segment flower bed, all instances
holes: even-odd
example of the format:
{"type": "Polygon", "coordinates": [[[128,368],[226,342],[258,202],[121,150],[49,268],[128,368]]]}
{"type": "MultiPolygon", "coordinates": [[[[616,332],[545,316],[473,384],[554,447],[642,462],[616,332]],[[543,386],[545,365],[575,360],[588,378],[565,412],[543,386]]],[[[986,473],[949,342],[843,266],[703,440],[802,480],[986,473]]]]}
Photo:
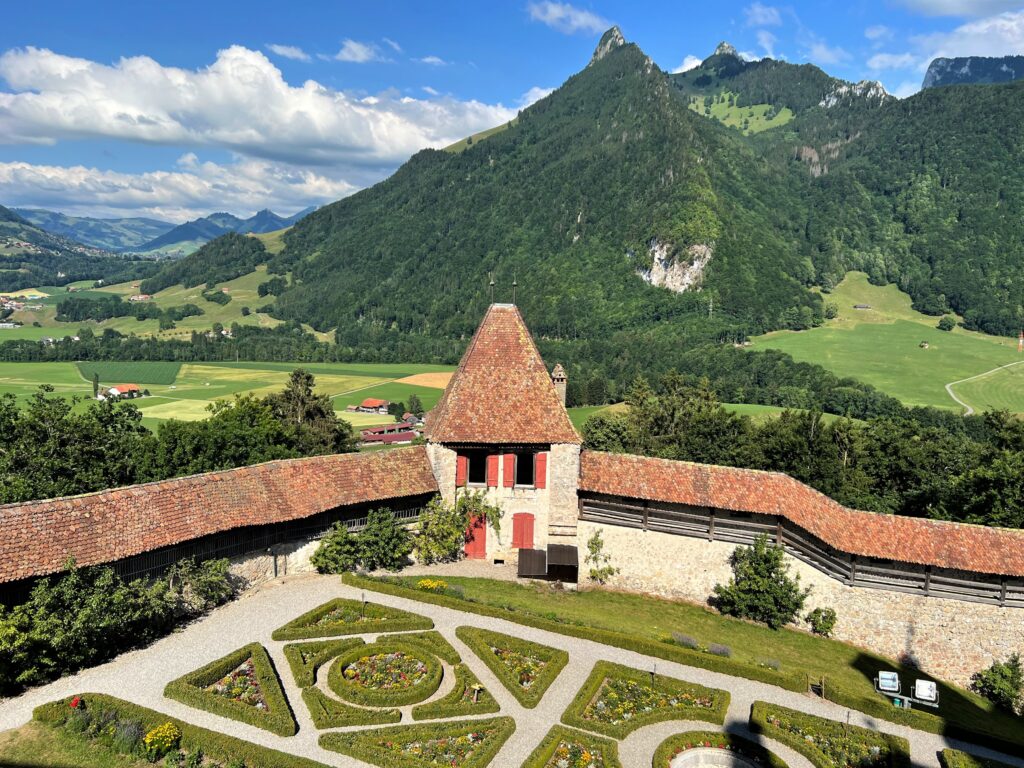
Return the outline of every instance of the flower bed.
{"type": "Polygon", "coordinates": [[[297,730],[297,724],[291,711],[270,657],[261,645],[253,643],[167,684],[163,695],[191,706],[265,729],[282,736],[292,736],[297,730]]]}
{"type": "Polygon", "coordinates": [[[318,688],[310,687],[302,690],[302,696],[317,729],[324,729],[363,725],[379,725],[399,722],[402,714],[396,709],[368,709],[352,706],[331,698],[318,688]]]}
{"type": "Polygon", "coordinates": [[[284,653],[290,667],[294,681],[298,687],[305,688],[314,685],[317,671],[322,666],[348,649],[364,644],[360,638],[349,638],[339,640],[289,644],[284,647],[284,653]]]}
{"type": "Polygon", "coordinates": [[[417,646],[394,640],[380,640],[373,644],[353,649],[339,657],[332,665],[328,674],[328,686],[342,699],[361,706],[389,707],[402,706],[423,701],[438,690],[443,673],[440,661],[417,646]]]}
{"type": "Polygon", "coordinates": [[[423,720],[495,713],[500,710],[499,705],[465,664],[457,664],[454,668],[455,685],[452,691],[438,700],[413,707],[412,716],[414,720],[423,720]]]}
{"type": "Polygon", "coordinates": [[[707,731],[692,731],[673,735],[661,743],[655,752],[652,763],[653,768],[671,768],[672,761],[680,754],[691,749],[711,748],[731,751],[740,757],[766,768],[787,768],[787,764],[775,754],[758,744],[735,734],[707,731]]]}
{"type": "Polygon", "coordinates": [[[818,768],[908,768],[910,763],[908,742],[904,739],[863,728],[840,723],[763,702],[755,702],[752,707],[750,721],[753,730],[789,746],[806,757],[818,768]]]}
{"type": "Polygon", "coordinates": [[[521,768],[621,768],[616,741],[556,725],[551,730],[523,764],[521,768]]]}
{"type": "Polygon", "coordinates": [[[503,744],[515,730],[515,720],[506,717],[489,719],[400,726],[369,731],[339,732],[321,735],[319,743],[323,747],[386,768],[422,768],[426,765],[443,765],[452,768],[483,768],[489,764],[503,744]]]}
{"type": "Polygon", "coordinates": [[[709,688],[658,675],[653,677],[648,673],[600,660],[561,719],[565,724],[620,739],[642,726],[667,720],[701,720],[722,724],[729,702],[728,692],[709,688]]]}
{"type": "Polygon", "coordinates": [[[568,655],[565,651],[526,641],[506,635],[477,628],[463,626],[456,629],[456,635],[473,650],[523,706],[529,708],[536,707],[543,695],[568,661],[568,655]]]}
{"type": "Polygon", "coordinates": [[[271,637],[275,640],[297,640],[321,637],[393,631],[427,630],[434,628],[431,619],[405,611],[373,603],[338,598],[330,601],[296,618],[274,631],[271,637]]]}
{"type": "Polygon", "coordinates": [[[104,694],[84,693],[75,697],[48,703],[36,708],[33,715],[35,720],[49,727],[63,728],[114,752],[113,734],[103,732],[119,722],[138,724],[137,733],[146,734],[142,737],[143,747],[148,736],[162,748],[166,745],[168,758],[172,760],[175,752],[181,755],[193,755],[200,750],[205,757],[204,768],[220,768],[243,765],[247,768],[327,768],[323,764],[270,749],[173,719],[164,714],[104,694]],[[69,705],[76,698],[79,704],[73,708],[69,705]]]}

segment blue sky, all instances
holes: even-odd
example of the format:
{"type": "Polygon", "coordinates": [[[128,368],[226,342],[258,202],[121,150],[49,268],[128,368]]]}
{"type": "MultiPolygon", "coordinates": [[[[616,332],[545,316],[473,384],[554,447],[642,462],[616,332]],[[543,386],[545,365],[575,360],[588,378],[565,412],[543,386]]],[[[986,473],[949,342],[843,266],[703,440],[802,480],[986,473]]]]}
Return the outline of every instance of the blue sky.
{"type": "Polygon", "coordinates": [[[83,215],[148,215],[178,221],[223,209],[244,216],[266,206],[283,213],[334,200],[380,180],[418,149],[443,146],[465,135],[505,121],[585,65],[602,31],[614,22],[666,71],[695,64],[724,39],[750,57],[767,56],[816,65],[847,80],[876,79],[902,98],[916,91],[933,56],[1024,54],[1024,0],[830,0],[787,2],[554,2],[547,0],[489,3],[248,2],[244,5],[215,2],[140,3],[136,2],[42,2],[6,7],[0,34],[0,205],[50,208],[83,215]]]}

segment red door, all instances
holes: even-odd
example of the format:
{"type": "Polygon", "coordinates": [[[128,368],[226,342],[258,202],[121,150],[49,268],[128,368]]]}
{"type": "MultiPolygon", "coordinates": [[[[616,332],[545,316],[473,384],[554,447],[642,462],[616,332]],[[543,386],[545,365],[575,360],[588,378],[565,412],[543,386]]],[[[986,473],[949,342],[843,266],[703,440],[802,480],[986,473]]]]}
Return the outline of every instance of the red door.
{"type": "Polygon", "coordinates": [[[516,513],[513,517],[513,548],[533,549],[534,527],[534,516],[529,513],[516,513]]]}
{"type": "Polygon", "coordinates": [[[480,516],[474,516],[471,520],[466,532],[465,554],[467,558],[480,559],[486,558],[486,524],[484,518],[480,516]]]}

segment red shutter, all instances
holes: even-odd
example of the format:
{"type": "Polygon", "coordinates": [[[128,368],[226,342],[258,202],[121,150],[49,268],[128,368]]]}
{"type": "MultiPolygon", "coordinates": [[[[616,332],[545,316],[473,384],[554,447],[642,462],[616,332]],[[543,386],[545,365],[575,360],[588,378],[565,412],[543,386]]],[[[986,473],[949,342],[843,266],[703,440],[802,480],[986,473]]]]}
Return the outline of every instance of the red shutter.
{"type": "Polygon", "coordinates": [[[534,484],[537,489],[545,489],[546,487],[547,452],[537,452],[534,457],[534,484]]]}
{"type": "Polygon", "coordinates": [[[504,454],[503,471],[503,486],[507,488],[513,487],[515,483],[515,464],[516,458],[515,454],[504,454]]]}
{"type": "Polygon", "coordinates": [[[498,487],[499,462],[499,454],[492,454],[487,456],[487,472],[486,483],[488,487],[498,487]]]}
{"type": "Polygon", "coordinates": [[[466,485],[468,470],[468,457],[463,455],[458,455],[456,465],[456,486],[459,487],[466,485]]]}
{"type": "Polygon", "coordinates": [[[516,513],[513,517],[513,539],[512,544],[513,548],[533,549],[534,516],[529,513],[516,513]]]}

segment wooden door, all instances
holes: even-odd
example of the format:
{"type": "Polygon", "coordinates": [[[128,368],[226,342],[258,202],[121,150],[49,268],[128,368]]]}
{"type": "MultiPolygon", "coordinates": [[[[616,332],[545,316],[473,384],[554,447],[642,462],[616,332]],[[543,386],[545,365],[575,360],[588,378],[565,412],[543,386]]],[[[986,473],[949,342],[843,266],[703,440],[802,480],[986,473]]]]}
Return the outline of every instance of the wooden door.
{"type": "Polygon", "coordinates": [[[478,559],[482,559],[486,558],[486,522],[482,516],[473,516],[467,529],[466,533],[465,554],[467,558],[478,559]]]}

